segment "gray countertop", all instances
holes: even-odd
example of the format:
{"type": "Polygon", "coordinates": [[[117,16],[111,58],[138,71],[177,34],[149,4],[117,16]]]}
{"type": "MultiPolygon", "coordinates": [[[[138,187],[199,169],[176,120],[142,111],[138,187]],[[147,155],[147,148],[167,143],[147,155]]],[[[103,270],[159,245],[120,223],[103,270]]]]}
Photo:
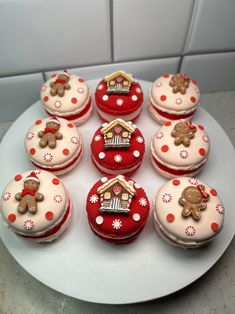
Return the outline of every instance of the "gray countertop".
{"type": "MultiPolygon", "coordinates": [[[[71,314],[76,313],[119,313],[124,311],[126,313],[179,313],[184,314],[198,313],[202,314],[219,313],[234,313],[235,309],[235,238],[229,247],[217,263],[203,276],[191,285],[176,293],[167,297],[161,299],[139,304],[118,306],[112,305],[103,305],[85,302],[74,299],[61,294],[43,285],[21,268],[8,252],[0,239],[0,314],[17,314],[34,313],[38,314],[63,313],[67,313],[71,314]]],[[[235,92],[225,92],[223,93],[206,94],[202,95],[201,105],[217,120],[224,129],[235,147],[235,92]]],[[[1,140],[7,130],[10,126],[11,122],[0,123],[0,138],[1,140]]]]}

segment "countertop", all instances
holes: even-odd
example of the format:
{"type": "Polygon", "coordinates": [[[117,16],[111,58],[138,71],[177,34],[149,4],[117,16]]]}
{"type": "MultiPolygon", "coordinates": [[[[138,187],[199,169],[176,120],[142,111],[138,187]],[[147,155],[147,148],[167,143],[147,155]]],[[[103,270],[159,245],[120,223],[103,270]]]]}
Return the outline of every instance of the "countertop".
{"type": "MultiPolygon", "coordinates": [[[[235,305],[235,238],[226,251],[216,264],[203,276],[191,285],[172,295],[156,300],[138,304],[117,306],[115,305],[104,305],[85,302],[68,297],[47,287],[39,282],[21,268],[8,252],[0,239],[0,314],[48,314],[67,313],[71,314],[76,313],[100,313],[104,314],[113,313],[156,313],[167,314],[176,313],[187,314],[198,313],[202,314],[219,313],[234,313],[235,305]]],[[[229,137],[234,147],[235,145],[235,91],[202,95],[201,104],[219,123],[223,128],[229,137]]],[[[0,140],[12,123],[12,122],[4,122],[0,124],[0,140]]]]}

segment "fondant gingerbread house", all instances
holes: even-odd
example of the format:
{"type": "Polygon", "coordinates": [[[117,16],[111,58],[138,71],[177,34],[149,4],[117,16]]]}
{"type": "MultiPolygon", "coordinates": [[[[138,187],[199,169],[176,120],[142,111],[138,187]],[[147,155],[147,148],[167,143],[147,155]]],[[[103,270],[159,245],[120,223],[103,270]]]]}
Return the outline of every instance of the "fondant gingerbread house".
{"type": "Polygon", "coordinates": [[[123,213],[128,214],[130,211],[129,207],[133,197],[136,193],[136,192],[133,186],[133,181],[126,181],[122,175],[120,175],[111,179],[104,184],[98,188],[98,193],[100,194],[101,202],[101,206],[99,210],[101,212],[119,213],[123,213]]]}
{"type": "Polygon", "coordinates": [[[130,88],[134,81],[133,77],[130,75],[129,75],[122,71],[118,71],[120,72],[116,72],[110,75],[105,77],[105,81],[107,84],[108,89],[106,90],[107,94],[127,94],[127,96],[130,92],[130,88]]]}
{"type": "Polygon", "coordinates": [[[130,141],[131,137],[135,130],[131,122],[125,122],[125,121],[121,119],[117,119],[112,121],[108,124],[102,128],[101,132],[104,136],[105,145],[105,149],[126,149],[130,147],[130,141]]]}

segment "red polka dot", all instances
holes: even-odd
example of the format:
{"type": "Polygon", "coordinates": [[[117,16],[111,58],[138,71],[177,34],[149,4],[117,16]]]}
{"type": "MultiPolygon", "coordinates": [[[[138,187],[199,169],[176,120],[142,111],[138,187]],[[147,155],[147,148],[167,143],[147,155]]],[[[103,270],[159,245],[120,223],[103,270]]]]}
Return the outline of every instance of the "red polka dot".
{"type": "Polygon", "coordinates": [[[30,152],[30,155],[34,155],[36,152],[37,151],[33,148],[31,148],[29,152],[30,152]]]}
{"type": "Polygon", "coordinates": [[[52,78],[56,77],[58,75],[56,74],[52,74],[51,77],[52,78]]]}
{"type": "Polygon", "coordinates": [[[38,125],[40,125],[42,122],[42,120],[36,120],[35,124],[38,125]]]}
{"type": "Polygon", "coordinates": [[[73,128],[75,126],[71,123],[69,123],[66,125],[70,128],[73,128]]]}
{"type": "Polygon", "coordinates": [[[219,225],[217,223],[213,222],[211,225],[211,228],[213,232],[215,232],[219,231],[219,225]]]}
{"type": "Polygon", "coordinates": [[[210,192],[211,195],[213,196],[217,196],[217,191],[215,189],[211,189],[210,192]]]}
{"type": "Polygon", "coordinates": [[[46,96],[43,98],[46,103],[49,99],[49,98],[50,97],[46,96]]]}
{"type": "Polygon", "coordinates": [[[60,182],[61,181],[57,178],[53,178],[52,182],[54,185],[58,185],[60,182]]]}
{"type": "Polygon", "coordinates": [[[71,100],[72,103],[75,104],[77,103],[77,98],[73,97],[71,100]]]}
{"type": "Polygon", "coordinates": [[[204,130],[204,127],[201,125],[196,126],[201,130],[204,130]]]}
{"type": "Polygon", "coordinates": [[[167,97],[165,96],[167,95],[161,95],[160,99],[161,101],[165,101],[167,97]]]}
{"type": "Polygon", "coordinates": [[[197,83],[197,81],[195,80],[191,80],[192,83],[196,85],[197,83]]]}
{"type": "Polygon", "coordinates": [[[8,215],[8,219],[10,222],[14,222],[16,219],[16,215],[14,214],[10,214],[8,215]]]}
{"type": "Polygon", "coordinates": [[[163,77],[165,78],[169,78],[169,74],[164,74],[163,77]]]}
{"type": "Polygon", "coordinates": [[[23,178],[22,177],[21,175],[16,175],[14,179],[16,180],[14,181],[19,181],[23,178]]]}
{"type": "Polygon", "coordinates": [[[169,149],[168,145],[163,145],[161,148],[162,152],[167,152],[169,149]]]}
{"type": "Polygon", "coordinates": [[[80,78],[77,80],[81,83],[85,82],[84,81],[84,79],[80,78]]]}
{"type": "Polygon", "coordinates": [[[46,212],[45,216],[47,220],[51,220],[55,217],[54,216],[53,212],[49,211],[47,212],[46,212]]]}
{"type": "Polygon", "coordinates": [[[201,148],[199,149],[199,153],[201,156],[205,156],[206,152],[207,151],[203,148],[201,148]]]}
{"type": "Polygon", "coordinates": [[[167,218],[167,221],[171,223],[172,222],[173,222],[175,218],[173,214],[168,214],[166,218],[167,218]]]}
{"type": "Polygon", "coordinates": [[[69,152],[70,153],[68,149],[64,149],[63,152],[63,154],[67,156],[68,154],[69,156],[69,152]]]}
{"type": "Polygon", "coordinates": [[[178,186],[180,183],[181,182],[177,179],[175,179],[172,181],[173,185],[178,186]]]}
{"type": "Polygon", "coordinates": [[[172,124],[170,123],[172,122],[169,121],[165,122],[164,126],[165,125],[166,126],[170,126],[172,124]]]}
{"type": "Polygon", "coordinates": [[[191,102],[195,103],[196,102],[196,98],[192,96],[191,99],[190,97],[191,102]]]}

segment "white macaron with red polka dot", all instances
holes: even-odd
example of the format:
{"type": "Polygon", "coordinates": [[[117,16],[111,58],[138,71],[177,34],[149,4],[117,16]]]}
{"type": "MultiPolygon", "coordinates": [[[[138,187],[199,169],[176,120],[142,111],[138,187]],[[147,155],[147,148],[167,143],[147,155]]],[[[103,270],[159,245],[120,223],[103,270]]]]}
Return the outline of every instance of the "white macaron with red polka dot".
{"type": "Polygon", "coordinates": [[[188,177],[179,177],[169,181],[160,188],[155,199],[153,204],[154,210],[154,221],[156,229],[160,236],[169,243],[176,246],[184,248],[197,248],[210,242],[221,230],[223,226],[224,216],[224,207],[222,202],[218,196],[217,191],[206,184],[194,178],[188,177]]]}
{"type": "Polygon", "coordinates": [[[72,204],[67,191],[61,180],[49,172],[39,170],[35,170],[16,175],[9,183],[3,192],[1,202],[1,211],[5,225],[17,235],[23,238],[37,242],[50,242],[58,238],[68,226],[71,220],[72,204]],[[34,183],[33,187],[37,186],[36,192],[28,187],[30,186],[25,184],[30,181],[34,183]],[[34,205],[34,210],[32,211],[31,197],[36,197],[36,206],[34,205]],[[23,198],[25,198],[25,202],[22,204],[23,198]],[[23,204],[24,210],[22,210],[22,205],[23,204]]]}
{"type": "Polygon", "coordinates": [[[27,156],[35,167],[44,170],[49,171],[56,175],[61,175],[70,171],[78,164],[81,159],[83,151],[83,145],[82,136],[74,124],[64,119],[55,117],[51,117],[43,120],[36,120],[32,127],[27,131],[25,138],[25,145],[27,156]]]}
{"type": "Polygon", "coordinates": [[[93,108],[91,96],[89,88],[86,82],[83,78],[69,72],[65,70],[64,72],[53,74],[50,79],[46,81],[43,85],[41,89],[41,99],[43,103],[45,111],[50,115],[64,118],[78,125],[84,123],[90,116],[92,112],[93,108]],[[69,89],[65,89],[63,96],[56,95],[52,95],[51,91],[52,89],[51,85],[61,81],[57,78],[62,74],[69,78],[68,79],[69,89]]]}
{"type": "Polygon", "coordinates": [[[150,103],[149,108],[151,115],[153,119],[162,124],[167,121],[171,120],[172,121],[176,120],[181,119],[186,121],[191,119],[195,112],[199,102],[200,98],[200,91],[195,80],[191,80],[187,75],[180,73],[175,75],[171,74],[165,74],[159,78],[155,81],[150,89],[150,103]]]}
{"type": "Polygon", "coordinates": [[[151,144],[151,160],[154,167],[158,173],[167,178],[173,178],[179,176],[194,176],[202,170],[206,163],[208,157],[210,146],[209,138],[202,125],[197,125],[189,121],[177,120],[179,121],[167,121],[163,126],[158,129],[153,138],[151,144]]]}

